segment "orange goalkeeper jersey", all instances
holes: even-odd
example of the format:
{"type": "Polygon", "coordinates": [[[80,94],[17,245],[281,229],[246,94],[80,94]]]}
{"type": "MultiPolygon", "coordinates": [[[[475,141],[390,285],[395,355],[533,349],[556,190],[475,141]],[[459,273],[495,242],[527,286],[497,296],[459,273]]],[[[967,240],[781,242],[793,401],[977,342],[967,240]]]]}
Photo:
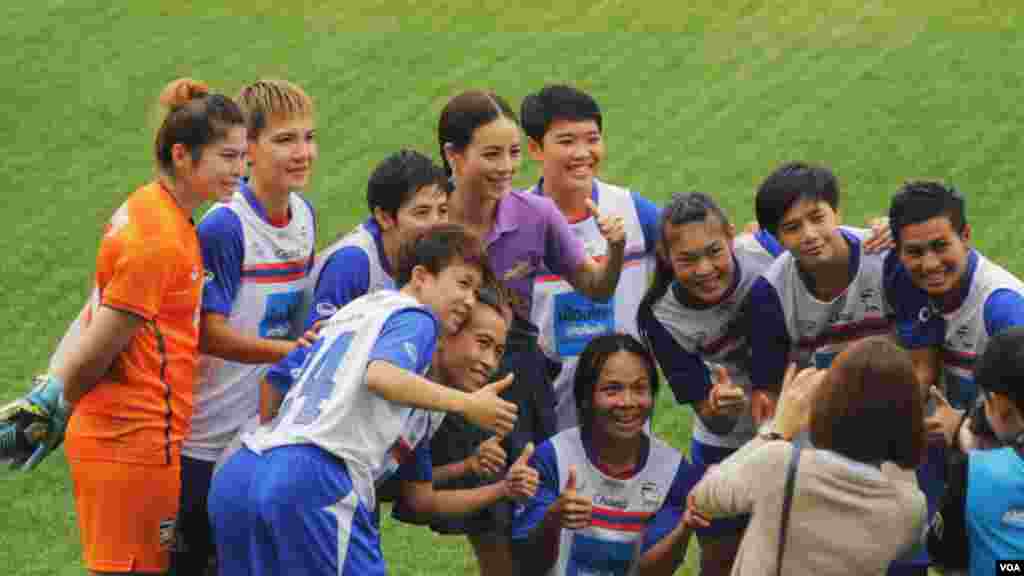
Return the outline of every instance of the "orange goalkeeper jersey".
{"type": "Polygon", "coordinates": [[[193,223],[162,184],[155,181],[134,192],[113,216],[102,239],[97,258],[95,289],[84,318],[85,326],[98,305],[136,314],[145,321],[96,386],[83,397],[75,407],[65,438],[68,458],[167,465],[179,463],[181,442],[187,433],[192,411],[193,388],[198,364],[199,310],[203,280],[201,253],[193,223]]]}

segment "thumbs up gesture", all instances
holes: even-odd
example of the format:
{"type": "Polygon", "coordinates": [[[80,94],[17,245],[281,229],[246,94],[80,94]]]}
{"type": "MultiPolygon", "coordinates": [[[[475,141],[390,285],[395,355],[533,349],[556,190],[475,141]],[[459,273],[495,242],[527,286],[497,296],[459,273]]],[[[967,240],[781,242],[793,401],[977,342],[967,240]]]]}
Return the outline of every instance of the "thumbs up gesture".
{"type": "Polygon", "coordinates": [[[714,384],[710,392],[710,404],[713,415],[725,415],[737,418],[745,409],[747,399],[742,387],[733,383],[728,371],[724,366],[718,365],[714,371],[714,384]]]}
{"type": "Polygon", "coordinates": [[[479,445],[475,454],[470,457],[470,468],[472,473],[479,478],[492,478],[499,475],[505,468],[507,456],[505,451],[501,445],[502,437],[496,434],[479,445]]]}
{"type": "Polygon", "coordinates": [[[600,213],[596,204],[590,198],[586,198],[586,206],[591,215],[595,218],[599,231],[610,246],[623,247],[626,241],[625,232],[625,226],[623,218],[617,215],[607,216],[600,213]]]}
{"type": "Polygon", "coordinates": [[[518,458],[508,470],[505,481],[507,497],[520,500],[524,500],[534,496],[539,485],[539,473],[529,465],[529,461],[534,451],[534,446],[531,441],[526,446],[518,458]]]}
{"type": "Polygon", "coordinates": [[[487,385],[466,396],[466,401],[461,412],[467,420],[480,427],[497,433],[501,435],[506,435],[512,431],[516,422],[518,408],[515,404],[500,398],[499,394],[509,387],[513,380],[513,374],[509,374],[500,380],[487,385]]]}
{"type": "Polygon", "coordinates": [[[565,529],[576,530],[585,528],[590,525],[592,510],[592,502],[590,498],[577,492],[577,472],[575,466],[569,466],[567,482],[555,504],[561,520],[561,526],[565,529]]]}

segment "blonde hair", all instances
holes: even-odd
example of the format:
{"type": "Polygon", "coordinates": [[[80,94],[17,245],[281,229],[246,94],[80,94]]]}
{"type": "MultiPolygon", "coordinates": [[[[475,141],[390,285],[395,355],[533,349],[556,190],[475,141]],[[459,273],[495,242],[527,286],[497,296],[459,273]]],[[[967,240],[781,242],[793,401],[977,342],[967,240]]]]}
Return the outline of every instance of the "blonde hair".
{"type": "Polygon", "coordinates": [[[256,140],[271,119],[287,119],[310,116],[314,114],[314,105],[312,100],[302,88],[288,81],[279,79],[262,79],[242,87],[236,100],[244,113],[249,140],[256,140]]]}

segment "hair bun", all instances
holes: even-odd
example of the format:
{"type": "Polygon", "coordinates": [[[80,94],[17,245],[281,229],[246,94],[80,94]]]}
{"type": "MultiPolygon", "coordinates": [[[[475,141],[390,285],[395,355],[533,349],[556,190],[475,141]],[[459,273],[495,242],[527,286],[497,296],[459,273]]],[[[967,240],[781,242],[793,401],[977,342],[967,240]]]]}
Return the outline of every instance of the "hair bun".
{"type": "Polygon", "coordinates": [[[162,91],[159,100],[160,104],[169,109],[174,109],[183,106],[193,99],[204,97],[209,93],[209,87],[204,83],[187,77],[177,79],[169,83],[162,91]]]}

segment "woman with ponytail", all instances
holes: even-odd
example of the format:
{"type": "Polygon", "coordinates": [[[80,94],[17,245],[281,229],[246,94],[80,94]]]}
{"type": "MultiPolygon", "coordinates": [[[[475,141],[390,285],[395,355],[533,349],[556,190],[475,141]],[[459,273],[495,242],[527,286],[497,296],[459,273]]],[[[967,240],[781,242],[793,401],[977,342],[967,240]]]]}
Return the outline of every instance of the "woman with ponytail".
{"type": "Polygon", "coordinates": [[[156,179],[134,191],[113,215],[99,245],[94,292],[51,363],[50,373],[37,379],[39,384],[26,400],[51,415],[50,435],[36,448],[31,467],[62,441],[66,424],[66,444],[85,566],[93,573],[166,573],[180,488],[180,451],[192,412],[192,396],[199,356],[199,306],[204,278],[200,247],[191,216],[203,202],[228,198],[235,190],[245,162],[246,133],[241,111],[231,98],[210,93],[207,85],[185,78],[171,82],[162,92],[159,102],[167,111],[155,139],[156,179]]]}
{"type": "MultiPolygon", "coordinates": [[[[749,407],[750,381],[750,352],[746,343],[748,330],[742,305],[748,290],[780,251],[776,242],[764,232],[736,237],[735,230],[722,210],[708,195],[695,192],[674,194],[661,212],[655,278],[640,304],[637,321],[679,404],[690,404],[697,415],[690,452],[694,465],[703,470],[719,462],[754,436],[749,407]]],[[[702,576],[729,574],[746,520],[718,520],[696,532],[701,546],[701,572],[702,576]]]]}
{"type": "MultiPolygon", "coordinates": [[[[607,258],[600,264],[587,254],[582,241],[573,234],[565,217],[550,198],[512,188],[521,160],[522,149],[520,129],[514,111],[504,99],[491,91],[467,91],[452,98],[441,113],[438,126],[439,147],[452,190],[449,200],[449,220],[463,225],[484,239],[491,267],[513,294],[514,317],[501,370],[515,373],[515,379],[505,398],[518,404],[519,416],[515,431],[501,441],[509,463],[515,462],[528,441],[538,445],[553,434],[556,426],[551,378],[558,366],[550,366],[537,344],[538,328],[530,323],[532,289],[535,278],[549,273],[561,276],[586,297],[605,302],[613,296],[622,268],[626,243],[624,223],[620,216],[600,217],[593,203],[589,204],[602,237],[608,244],[607,258]]],[[[514,562],[509,551],[509,507],[500,505],[460,521],[436,521],[432,526],[440,532],[469,534],[483,574],[498,575],[514,573],[514,562]]],[[[432,442],[435,466],[461,461],[475,453],[476,447],[489,437],[460,419],[448,417],[432,442]]],[[[496,479],[472,479],[451,487],[470,488],[496,479]]]]}

